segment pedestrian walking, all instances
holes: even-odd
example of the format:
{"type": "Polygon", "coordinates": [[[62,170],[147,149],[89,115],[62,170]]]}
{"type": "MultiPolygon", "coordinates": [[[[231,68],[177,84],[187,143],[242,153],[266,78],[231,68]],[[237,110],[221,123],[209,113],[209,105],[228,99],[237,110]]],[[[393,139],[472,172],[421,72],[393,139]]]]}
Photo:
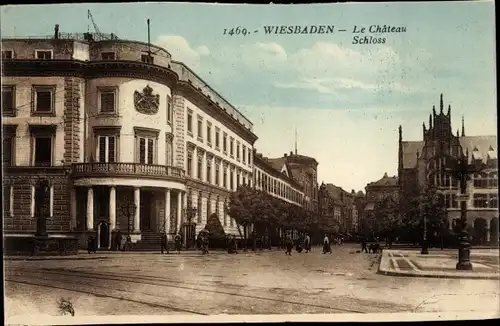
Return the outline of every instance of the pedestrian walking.
{"type": "Polygon", "coordinates": [[[178,232],[175,236],[174,240],[175,246],[175,251],[178,253],[176,254],[180,254],[181,248],[181,237],[179,233],[178,232]]]}
{"type": "Polygon", "coordinates": [[[310,236],[306,233],[306,234],[304,242],[304,248],[306,253],[310,252],[311,250],[311,240],[310,236]]]}
{"type": "Polygon", "coordinates": [[[122,251],[130,251],[132,248],[132,243],[130,235],[127,235],[126,241],[122,248],[122,251]]]}
{"type": "Polygon", "coordinates": [[[328,253],[332,253],[331,245],[330,244],[330,240],[327,234],[326,233],[323,242],[323,254],[328,253]]]}
{"type": "Polygon", "coordinates": [[[236,246],[236,240],[234,235],[233,235],[229,237],[228,246],[228,253],[231,254],[235,254],[237,253],[236,246]]]}
{"type": "Polygon", "coordinates": [[[303,245],[302,236],[298,236],[300,237],[296,240],[297,242],[296,247],[296,251],[299,253],[301,253],[303,249],[303,245]]]}
{"type": "Polygon", "coordinates": [[[92,251],[93,253],[93,240],[91,236],[90,235],[87,239],[87,249],[89,255],[92,251]]]}
{"type": "Polygon", "coordinates": [[[293,241],[290,235],[288,235],[285,241],[286,249],[286,253],[287,255],[291,255],[291,252],[293,248],[293,241]]]}
{"type": "Polygon", "coordinates": [[[366,239],[363,238],[361,241],[361,252],[363,252],[363,251],[367,253],[368,253],[366,239]]]}
{"type": "Polygon", "coordinates": [[[115,243],[115,250],[118,251],[120,250],[121,246],[122,239],[122,235],[120,231],[118,231],[116,232],[115,243]]]}
{"type": "Polygon", "coordinates": [[[165,232],[162,232],[161,235],[161,240],[160,238],[161,246],[161,254],[164,254],[164,250],[166,250],[167,254],[169,254],[168,245],[168,241],[167,236],[165,232]]]}

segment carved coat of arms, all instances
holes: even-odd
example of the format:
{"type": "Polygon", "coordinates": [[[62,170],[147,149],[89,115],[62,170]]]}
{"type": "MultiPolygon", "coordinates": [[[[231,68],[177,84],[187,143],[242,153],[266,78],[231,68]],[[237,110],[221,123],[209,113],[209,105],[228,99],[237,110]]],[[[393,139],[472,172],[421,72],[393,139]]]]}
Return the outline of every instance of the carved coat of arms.
{"type": "Polygon", "coordinates": [[[159,109],[159,105],[160,97],[158,94],[154,95],[153,90],[148,84],[142,92],[136,91],[134,93],[134,104],[137,111],[144,114],[153,115],[157,113],[159,109]]]}

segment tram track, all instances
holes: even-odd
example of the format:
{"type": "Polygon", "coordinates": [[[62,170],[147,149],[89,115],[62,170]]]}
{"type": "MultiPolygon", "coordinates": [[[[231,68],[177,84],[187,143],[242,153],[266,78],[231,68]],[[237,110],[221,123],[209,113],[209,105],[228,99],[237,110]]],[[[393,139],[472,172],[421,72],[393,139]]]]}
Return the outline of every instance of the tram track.
{"type": "MultiPolygon", "coordinates": [[[[209,310],[202,312],[185,307],[181,308],[177,305],[166,305],[159,300],[166,298],[162,295],[182,291],[182,295],[189,295],[195,297],[199,297],[204,295],[218,298],[229,297],[224,303],[233,306],[234,302],[240,300],[247,303],[249,299],[262,303],[267,302],[271,305],[277,305],[284,309],[292,311],[299,306],[303,309],[311,310],[317,313],[366,313],[362,311],[345,307],[315,304],[302,301],[300,302],[282,298],[276,298],[246,293],[242,295],[241,291],[250,291],[238,285],[225,284],[209,285],[193,282],[187,282],[179,280],[149,276],[115,274],[111,274],[66,270],[52,270],[46,269],[35,271],[21,268],[11,271],[6,271],[6,281],[30,283],[42,282],[45,287],[58,287],[68,290],[96,295],[102,295],[118,299],[128,300],[133,302],[142,303],[193,314],[207,315],[214,312],[209,310]],[[133,298],[139,295],[149,299],[147,303],[133,298]],[[140,288],[132,291],[126,288],[134,285],[140,288]],[[96,292],[95,282],[99,280],[99,287],[96,292]],[[110,292],[116,291],[118,295],[112,296],[110,292]],[[89,290],[93,287],[93,293],[89,290]],[[163,290],[171,289],[167,292],[163,290]]],[[[244,308],[244,304],[235,306],[244,308]]],[[[250,309],[248,313],[256,313],[250,309]]]]}

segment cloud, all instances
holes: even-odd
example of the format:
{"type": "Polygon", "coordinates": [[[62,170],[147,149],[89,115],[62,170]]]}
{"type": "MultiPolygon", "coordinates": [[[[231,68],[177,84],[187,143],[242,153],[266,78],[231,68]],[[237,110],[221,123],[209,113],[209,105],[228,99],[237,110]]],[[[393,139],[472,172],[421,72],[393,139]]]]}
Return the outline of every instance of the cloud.
{"type": "Polygon", "coordinates": [[[156,44],[167,49],[167,50],[172,56],[174,60],[182,62],[186,64],[190,67],[194,69],[198,68],[200,63],[201,58],[210,55],[210,49],[205,45],[203,45],[193,48],[185,38],[181,36],[175,35],[163,35],[158,38],[156,44]]]}

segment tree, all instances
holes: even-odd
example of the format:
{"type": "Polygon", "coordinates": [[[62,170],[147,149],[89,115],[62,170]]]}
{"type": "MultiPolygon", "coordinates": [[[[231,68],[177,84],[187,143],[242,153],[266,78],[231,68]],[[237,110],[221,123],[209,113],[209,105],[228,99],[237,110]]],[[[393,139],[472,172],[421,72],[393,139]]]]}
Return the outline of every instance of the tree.
{"type": "Polygon", "coordinates": [[[399,203],[391,196],[387,196],[380,201],[375,204],[373,218],[377,221],[371,221],[375,224],[374,233],[379,235],[388,238],[390,242],[398,235],[403,225],[402,216],[399,209],[399,203]]]}
{"type": "Polygon", "coordinates": [[[209,217],[205,226],[205,229],[209,231],[209,235],[210,243],[213,247],[220,247],[224,246],[225,242],[225,234],[224,229],[217,215],[218,214],[213,213],[209,217]]]}
{"type": "Polygon", "coordinates": [[[423,187],[419,188],[417,195],[410,198],[405,198],[404,203],[404,208],[405,214],[403,217],[403,225],[410,231],[414,241],[423,237],[424,223],[424,218],[426,219],[425,224],[426,222],[427,235],[439,234],[443,236],[448,229],[448,222],[446,209],[443,196],[433,185],[426,185],[423,187]]]}

